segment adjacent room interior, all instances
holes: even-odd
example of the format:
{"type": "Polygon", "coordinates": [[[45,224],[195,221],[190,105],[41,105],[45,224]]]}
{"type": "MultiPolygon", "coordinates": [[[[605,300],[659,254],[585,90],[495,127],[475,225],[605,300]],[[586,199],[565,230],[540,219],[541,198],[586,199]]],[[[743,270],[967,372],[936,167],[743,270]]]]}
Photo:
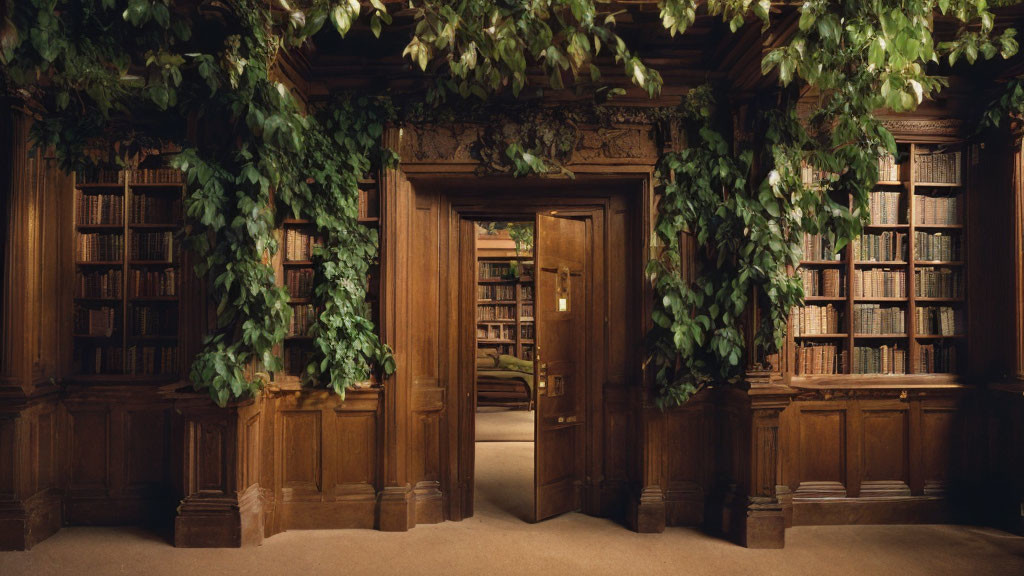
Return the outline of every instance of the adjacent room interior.
{"type": "Polygon", "coordinates": [[[523,520],[531,519],[533,505],[535,389],[534,380],[535,337],[533,255],[534,224],[530,222],[478,221],[476,227],[477,290],[476,295],[476,510],[479,515],[512,515],[523,520]]]}

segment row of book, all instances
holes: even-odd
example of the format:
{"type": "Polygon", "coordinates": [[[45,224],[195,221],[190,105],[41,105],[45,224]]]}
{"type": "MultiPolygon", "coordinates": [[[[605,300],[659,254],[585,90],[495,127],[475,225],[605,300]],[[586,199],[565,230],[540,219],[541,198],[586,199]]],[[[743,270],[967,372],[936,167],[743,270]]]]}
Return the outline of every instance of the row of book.
{"type": "Polygon", "coordinates": [[[76,220],[79,225],[121,225],[123,221],[123,199],[121,195],[98,194],[81,194],[78,198],[76,209],[77,218],[76,220]]]}
{"type": "Polygon", "coordinates": [[[477,338],[485,340],[515,340],[515,326],[512,324],[477,324],[477,338]]]}
{"type": "Polygon", "coordinates": [[[369,197],[372,192],[360,189],[358,195],[358,218],[363,219],[377,217],[378,215],[378,207],[369,203],[369,197]]]}
{"type": "Polygon", "coordinates": [[[520,320],[532,320],[534,317],[534,306],[533,302],[523,302],[521,305],[521,309],[520,320]]]}
{"type": "Polygon", "coordinates": [[[804,184],[810,186],[817,186],[823,180],[831,180],[836,176],[835,174],[821,169],[816,168],[805,162],[801,165],[801,179],[804,184]]]}
{"type": "Polygon", "coordinates": [[[533,323],[529,324],[522,324],[520,327],[520,336],[522,339],[531,340],[535,338],[535,327],[533,323]]]}
{"type": "Polygon", "coordinates": [[[834,344],[804,343],[799,346],[796,351],[796,360],[795,373],[801,375],[843,374],[847,372],[848,357],[845,351],[840,351],[839,347],[834,344]]]}
{"type": "Polygon", "coordinates": [[[130,252],[130,259],[135,260],[169,262],[173,262],[175,246],[173,231],[159,231],[157,232],[137,232],[133,234],[130,252]]]}
{"type": "Polygon", "coordinates": [[[105,184],[109,183],[124,184],[126,179],[126,171],[118,169],[90,167],[76,172],[76,180],[80,183],[98,183],[105,184]]]}
{"type": "Polygon", "coordinates": [[[900,166],[893,155],[885,154],[878,158],[878,169],[879,173],[878,177],[879,181],[895,182],[900,180],[900,166]]]}
{"type": "Polygon", "coordinates": [[[76,335],[88,336],[111,337],[115,332],[118,324],[116,308],[103,306],[95,308],[75,307],[73,315],[73,328],[76,335]]]}
{"type": "Polygon", "coordinates": [[[76,293],[79,298],[121,298],[123,282],[122,270],[118,268],[100,271],[79,271],[76,276],[77,289],[76,293]]]}
{"type": "Polygon", "coordinates": [[[305,305],[292,305],[292,311],[293,313],[290,322],[288,334],[292,336],[299,336],[308,335],[312,326],[316,322],[317,318],[315,307],[309,303],[305,305]]]}
{"type": "Polygon", "coordinates": [[[916,231],[914,240],[915,244],[914,251],[915,259],[927,261],[960,261],[962,257],[962,244],[959,236],[938,233],[934,234],[916,231]]]}
{"type": "Polygon", "coordinates": [[[506,262],[479,262],[479,279],[497,279],[509,277],[511,274],[511,265],[506,262]]]}
{"type": "Polygon", "coordinates": [[[478,305],[477,317],[478,321],[499,320],[515,320],[515,305],[478,305]]]}
{"type": "Polygon", "coordinates": [[[855,269],[853,291],[855,297],[883,298],[896,297],[905,297],[907,293],[906,284],[906,271],[902,269],[875,268],[855,269]]]}
{"type": "Polygon", "coordinates": [[[129,313],[129,325],[134,336],[172,336],[176,334],[178,329],[178,307],[158,306],[132,306],[129,313]]]}
{"type": "Polygon", "coordinates": [[[286,286],[292,298],[310,298],[313,292],[314,272],[311,268],[306,268],[294,269],[293,268],[285,270],[285,278],[286,286]]]}
{"type": "Polygon", "coordinates": [[[124,251],[124,235],[119,233],[84,233],[78,235],[76,245],[76,257],[79,262],[118,261],[122,259],[124,251]]]}
{"type": "Polygon", "coordinates": [[[123,357],[123,348],[119,346],[95,346],[79,345],[76,349],[77,372],[83,374],[121,374],[124,368],[123,357]]]}
{"type": "Polygon", "coordinates": [[[854,334],[902,334],[906,333],[905,312],[902,308],[871,303],[854,304],[853,317],[854,334]]]}
{"type": "Polygon", "coordinates": [[[961,180],[961,151],[955,151],[940,153],[936,153],[929,150],[925,150],[915,155],[915,180],[919,183],[937,183],[960,184],[961,180]]]}
{"type": "Polygon", "coordinates": [[[936,343],[934,344],[923,344],[918,347],[918,371],[924,373],[954,373],[958,372],[956,345],[949,343],[936,343]]]}
{"type": "Polygon", "coordinates": [[[529,344],[522,344],[521,347],[520,359],[528,361],[533,361],[535,357],[535,353],[534,346],[529,344]]]}
{"type": "Polygon", "coordinates": [[[871,224],[878,225],[891,225],[899,223],[900,192],[874,191],[869,196],[869,211],[871,224]]]}
{"type": "Polygon", "coordinates": [[[858,346],[854,348],[852,372],[862,374],[907,374],[907,354],[905,350],[896,346],[882,345],[877,347],[866,347],[858,346]]]}
{"type": "Polygon", "coordinates": [[[528,301],[532,301],[534,298],[534,286],[531,284],[521,284],[521,296],[523,300],[528,301]]]}
{"type": "Polygon", "coordinates": [[[803,284],[804,294],[808,296],[837,297],[843,297],[845,294],[842,270],[834,268],[823,269],[803,268],[798,268],[797,275],[803,284]]]}
{"type": "Polygon", "coordinates": [[[152,194],[136,194],[131,197],[129,208],[130,223],[143,224],[176,224],[182,220],[182,206],[179,198],[152,194]]]}
{"type": "Polygon", "coordinates": [[[308,261],[312,259],[313,248],[320,244],[319,240],[314,235],[292,228],[288,228],[285,233],[285,261],[308,261]]]}
{"type": "Polygon", "coordinates": [[[830,304],[822,306],[810,306],[798,307],[793,310],[791,317],[791,323],[795,336],[803,336],[825,334],[834,334],[840,332],[840,320],[839,309],[830,304]]]}
{"type": "Polygon", "coordinates": [[[178,372],[178,350],[176,346],[133,346],[128,348],[128,364],[126,372],[135,375],[149,375],[172,374],[178,372]]]}
{"type": "Polygon", "coordinates": [[[485,301],[497,300],[504,301],[508,301],[515,300],[515,285],[509,284],[486,284],[477,286],[477,293],[478,300],[485,301]]]}
{"type": "Polygon", "coordinates": [[[131,178],[130,182],[134,183],[153,184],[161,184],[166,183],[170,184],[181,183],[184,181],[183,176],[183,172],[172,168],[158,168],[156,169],[139,169],[131,171],[131,178]]]}
{"type": "Polygon", "coordinates": [[[963,333],[964,319],[962,310],[945,306],[939,307],[928,306],[915,308],[915,323],[917,335],[933,335],[952,336],[963,333]]]}
{"type": "Polygon", "coordinates": [[[915,195],[914,200],[915,223],[923,225],[960,225],[960,201],[959,196],[935,196],[915,195]]]}
{"type": "Polygon", "coordinates": [[[930,298],[960,298],[964,297],[963,282],[963,276],[961,271],[944,268],[939,269],[927,267],[915,268],[915,296],[930,298]]]}
{"type": "Polygon", "coordinates": [[[836,252],[832,243],[826,236],[819,234],[805,234],[802,245],[803,253],[803,259],[807,261],[835,261],[840,260],[841,256],[836,252]]]}
{"type": "Polygon", "coordinates": [[[149,168],[132,170],[124,170],[108,168],[90,168],[77,171],[77,179],[79,183],[124,184],[127,179],[130,183],[149,184],[161,184],[165,183],[172,184],[181,183],[185,180],[181,171],[171,168],[161,168],[153,169],[149,168]]]}
{"type": "Polygon", "coordinates": [[[907,234],[893,231],[888,231],[877,234],[868,234],[855,238],[852,242],[854,259],[860,261],[906,261],[908,252],[907,234]]]}
{"type": "Polygon", "coordinates": [[[129,293],[135,297],[171,297],[177,295],[177,273],[175,268],[169,267],[162,270],[152,270],[132,269],[129,273],[129,293]]]}

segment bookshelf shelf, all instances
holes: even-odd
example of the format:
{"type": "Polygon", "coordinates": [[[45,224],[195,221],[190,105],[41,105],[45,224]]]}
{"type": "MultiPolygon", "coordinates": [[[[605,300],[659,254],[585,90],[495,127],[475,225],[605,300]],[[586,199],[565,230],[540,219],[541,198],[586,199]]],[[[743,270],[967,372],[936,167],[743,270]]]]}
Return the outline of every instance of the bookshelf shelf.
{"type": "MultiPolygon", "coordinates": [[[[280,220],[283,231],[282,248],[278,256],[279,275],[291,296],[288,302],[293,311],[292,322],[283,344],[284,370],[277,375],[280,382],[296,384],[300,378],[307,374],[306,369],[313,357],[314,336],[310,335],[309,331],[321,311],[316,309],[313,297],[314,262],[312,258],[313,248],[321,242],[315,222],[307,219],[286,217],[280,220]]],[[[365,226],[378,227],[383,225],[380,218],[380,196],[376,178],[358,179],[359,189],[357,221],[365,226]]],[[[367,285],[366,302],[375,323],[379,326],[379,263],[375,262],[371,264],[367,285]]]]}
{"type": "Polygon", "coordinates": [[[128,226],[129,229],[175,229],[180,228],[182,224],[179,222],[177,223],[130,223],[128,226]]]}
{"type": "Polygon", "coordinates": [[[81,190],[96,190],[109,189],[123,191],[125,187],[125,183],[101,182],[95,183],[76,183],[75,187],[81,190]]]}
{"type": "Polygon", "coordinates": [[[533,265],[533,256],[511,256],[495,257],[483,256],[478,259],[477,314],[477,346],[487,348],[496,348],[500,354],[506,354],[527,360],[533,360],[535,347],[533,339],[533,284],[530,270],[533,265]],[[517,278],[506,277],[514,271],[513,262],[521,275],[517,278]]]}
{"type": "Polygon", "coordinates": [[[177,303],[179,300],[177,296],[130,296],[127,300],[135,302],[154,302],[173,303],[177,303]]]}
{"type": "Polygon", "coordinates": [[[173,234],[179,229],[184,191],[178,172],[168,169],[113,172],[103,169],[98,182],[75,182],[76,280],[74,301],[74,371],[85,379],[125,382],[134,381],[177,380],[180,372],[178,327],[180,322],[179,290],[177,244],[173,234]],[[89,335],[85,331],[104,327],[113,331],[111,336],[89,335]],[[160,183],[132,182],[136,180],[161,179],[160,183]],[[133,335],[134,331],[159,333],[133,335]],[[170,255],[170,259],[154,259],[170,255]]]}
{"type": "Polygon", "coordinates": [[[177,263],[173,261],[151,260],[129,260],[127,264],[134,266],[152,266],[175,267],[177,266],[177,263]]]}
{"type": "Polygon", "coordinates": [[[962,178],[967,154],[957,145],[914,142],[898,143],[899,158],[879,159],[880,180],[869,201],[873,222],[865,226],[863,236],[840,251],[840,260],[823,262],[810,257],[830,254],[831,248],[817,236],[808,236],[804,244],[814,249],[797,270],[807,294],[805,307],[795,309],[791,319],[787,361],[790,380],[803,383],[840,383],[844,387],[863,382],[957,381],[962,367],[956,358],[966,356],[967,336],[956,318],[967,318],[966,277],[967,231],[965,225],[970,179],[962,178]],[[926,331],[950,331],[948,322],[957,322],[955,335],[920,334],[926,331]],[[832,330],[836,326],[849,332],[801,335],[799,331],[832,330]]]}
{"type": "Polygon", "coordinates": [[[875,302],[906,302],[908,298],[904,297],[878,297],[862,296],[858,296],[854,298],[854,302],[864,302],[868,303],[875,302]]]}

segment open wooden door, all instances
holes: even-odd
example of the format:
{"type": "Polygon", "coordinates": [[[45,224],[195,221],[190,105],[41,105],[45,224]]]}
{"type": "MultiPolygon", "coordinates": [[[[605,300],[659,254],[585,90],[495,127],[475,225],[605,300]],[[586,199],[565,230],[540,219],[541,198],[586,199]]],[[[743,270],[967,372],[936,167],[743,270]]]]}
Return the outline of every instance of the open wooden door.
{"type": "Polygon", "coordinates": [[[585,343],[586,304],[585,299],[587,226],[585,221],[546,215],[537,215],[535,232],[535,327],[536,349],[534,366],[536,387],[534,520],[538,521],[579,508],[584,459],[585,343]]]}

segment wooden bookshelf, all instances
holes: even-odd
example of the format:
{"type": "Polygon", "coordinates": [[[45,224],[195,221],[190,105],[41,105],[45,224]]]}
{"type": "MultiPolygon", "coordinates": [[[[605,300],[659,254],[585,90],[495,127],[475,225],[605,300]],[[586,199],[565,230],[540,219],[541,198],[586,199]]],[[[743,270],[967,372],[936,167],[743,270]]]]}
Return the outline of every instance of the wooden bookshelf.
{"type": "Polygon", "coordinates": [[[184,185],[181,173],[171,169],[142,169],[131,171],[103,170],[91,175],[77,174],[75,189],[75,267],[73,347],[74,369],[80,376],[123,379],[175,378],[181,373],[179,332],[181,280],[179,270],[179,233],[182,223],[184,185]]]}
{"type": "MultiPolygon", "coordinates": [[[[802,261],[797,272],[804,279],[806,299],[804,315],[796,314],[791,321],[788,348],[792,377],[805,381],[874,377],[908,378],[945,376],[954,378],[963,370],[967,355],[966,193],[965,147],[958,144],[914,143],[900,143],[899,166],[886,171],[872,194],[871,222],[859,239],[842,250],[835,262],[819,251],[802,261]],[[824,306],[832,306],[839,316],[837,332],[808,333],[795,323],[824,306]],[[821,278],[829,270],[838,270],[840,286],[826,293],[821,278]],[[879,354],[889,356],[883,366],[879,354]],[[834,352],[830,363],[825,357],[834,352]]],[[[820,325],[812,325],[810,332],[820,331],[820,325]]]]}
{"type": "Polygon", "coordinates": [[[534,331],[533,256],[486,256],[478,258],[477,323],[477,344],[479,348],[495,348],[502,354],[508,354],[524,360],[533,360],[535,353],[534,331]],[[519,273],[514,275],[511,263],[518,265],[519,273]]]}
{"type": "MultiPolygon", "coordinates": [[[[283,346],[284,374],[286,378],[301,378],[312,357],[314,338],[310,332],[320,310],[315,305],[314,292],[314,262],[312,256],[314,246],[319,243],[313,222],[301,219],[287,218],[282,221],[283,237],[281,254],[282,282],[288,288],[290,295],[289,304],[292,308],[292,320],[283,346]]],[[[375,178],[359,179],[358,222],[362,225],[375,228],[380,226],[380,198],[378,182],[375,178]]],[[[379,325],[379,304],[380,282],[379,263],[371,264],[367,285],[367,301],[374,324],[379,325]]]]}

